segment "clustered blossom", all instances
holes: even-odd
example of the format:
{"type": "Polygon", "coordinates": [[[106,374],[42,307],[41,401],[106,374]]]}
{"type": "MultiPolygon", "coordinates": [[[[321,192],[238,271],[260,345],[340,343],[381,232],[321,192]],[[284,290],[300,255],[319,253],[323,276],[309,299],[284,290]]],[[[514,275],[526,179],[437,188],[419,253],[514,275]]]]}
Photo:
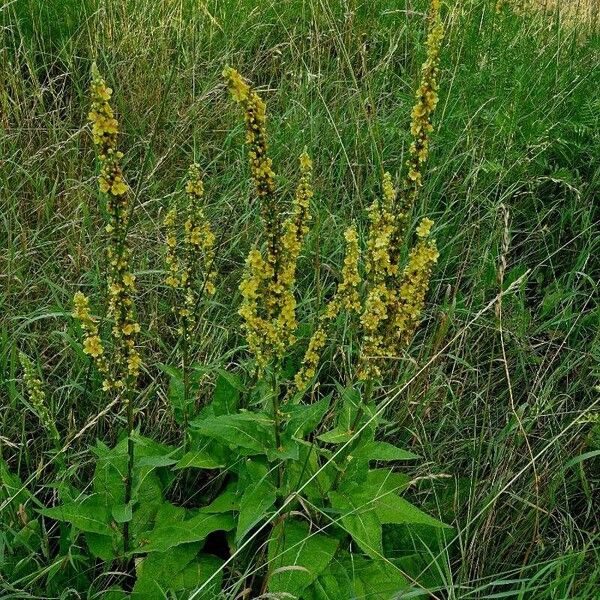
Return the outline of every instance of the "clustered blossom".
{"type": "Polygon", "coordinates": [[[438,83],[440,52],[444,31],[440,13],[440,0],[432,0],[429,17],[430,25],[426,42],[427,58],[421,69],[421,81],[416,93],[416,101],[411,114],[411,134],[413,138],[407,163],[408,170],[398,212],[399,223],[402,229],[401,234],[408,225],[408,217],[422,183],[423,167],[428,157],[429,151],[429,136],[433,129],[431,119],[438,102],[438,83]]]}
{"type": "Polygon", "coordinates": [[[420,240],[410,254],[407,267],[399,274],[399,259],[410,216],[418,191],[422,185],[423,166],[427,159],[429,150],[429,136],[433,129],[431,118],[438,102],[438,79],[440,50],[443,37],[443,27],[440,14],[440,0],[432,0],[429,18],[430,22],[426,45],[427,49],[427,58],[422,68],[420,85],[416,93],[416,101],[411,114],[411,134],[413,138],[407,163],[408,170],[400,196],[396,197],[390,175],[386,173],[383,179],[383,199],[381,203],[374,202],[369,211],[370,223],[367,262],[367,293],[361,320],[363,328],[363,342],[358,372],[359,379],[367,380],[381,376],[380,364],[383,359],[397,355],[410,342],[423,307],[424,297],[428,287],[432,264],[438,259],[434,241],[423,241],[428,235],[433,222],[428,219],[423,220],[416,231],[420,240]]]}
{"type": "Polygon", "coordinates": [[[280,227],[276,242],[280,250],[277,261],[273,262],[269,260],[269,253],[265,259],[259,249],[255,247],[250,251],[246,263],[246,268],[240,287],[243,300],[239,313],[243,318],[246,337],[250,350],[254,355],[260,373],[273,358],[282,359],[287,348],[295,342],[295,331],[297,327],[296,312],[296,300],[294,294],[297,262],[299,258],[303,242],[309,230],[308,224],[310,220],[309,207],[313,196],[312,181],[312,162],[305,149],[300,158],[300,179],[296,189],[291,214],[280,227]]]}
{"type": "Polygon", "coordinates": [[[292,207],[292,213],[282,226],[282,233],[280,241],[280,257],[272,296],[277,302],[275,309],[278,313],[277,324],[277,329],[284,345],[289,348],[295,341],[295,332],[297,327],[296,312],[296,302],[294,294],[297,264],[300,254],[303,242],[309,230],[310,212],[310,203],[313,196],[312,179],[312,162],[305,149],[299,158],[300,176],[296,189],[292,207]]]}
{"type": "Polygon", "coordinates": [[[214,295],[216,272],[214,268],[215,250],[214,251],[215,237],[202,206],[204,187],[199,165],[193,164],[189,167],[186,185],[187,201],[184,213],[183,234],[180,236],[179,212],[176,205],[169,209],[163,221],[166,231],[166,252],[165,256],[168,272],[165,283],[177,292],[178,298],[173,309],[179,320],[178,331],[189,343],[196,320],[196,314],[201,294],[214,295]],[[182,237],[182,244],[179,243],[178,237],[182,237]]]}
{"type": "Polygon", "coordinates": [[[361,320],[363,328],[363,339],[357,377],[362,381],[381,377],[381,365],[383,360],[398,356],[409,344],[418,325],[425,302],[425,296],[428,290],[433,266],[437,261],[439,254],[434,240],[430,240],[429,236],[433,221],[424,217],[416,230],[418,241],[411,250],[405,267],[400,275],[394,278],[394,286],[384,283],[375,284],[368,291],[361,320]]]}
{"type": "Polygon", "coordinates": [[[23,380],[29,401],[40,421],[43,427],[57,443],[59,439],[59,434],[55,424],[50,415],[46,401],[46,396],[42,386],[42,382],[37,375],[35,368],[30,358],[22,352],[19,352],[19,358],[23,372],[23,380]]]}
{"type": "Polygon", "coordinates": [[[89,119],[92,125],[92,134],[100,165],[98,180],[99,189],[105,196],[109,222],[106,228],[109,238],[107,249],[108,269],[107,279],[108,295],[107,319],[112,323],[112,353],[110,364],[101,358],[104,350],[97,327],[89,314],[89,302],[82,293],[75,296],[75,315],[81,322],[85,334],[84,351],[93,357],[105,379],[103,385],[105,389],[118,388],[132,388],[139,374],[141,360],[135,345],[135,336],[141,329],[134,316],[135,277],[130,271],[131,250],[128,243],[127,236],[131,208],[127,193],[129,189],[125,182],[120,164],[123,154],[116,149],[119,126],[110,104],[112,89],[107,86],[94,64],[92,75],[91,92],[92,103],[89,119]]]}
{"type": "Polygon", "coordinates": [[[417,229],[418,242],[411,250],[401,277],[397,300],[393,306],[391,317],[393,324],[390,333],[394,336],[396,347],[406,347],[412,338],[418,325],[420,316],[424,308],[425,302],[425,296],[428,290],[433,266],[437,261],[439,255],[435,240],[429,238],[432,221],[424,218],[417,229]]]}
{"type": "Polygon", "coordinates": [[[311,337],[308,347],[303,358],[300,370],[296,374],[294,380],[297,390],[302,391],[306,389],[316,375],[316,369],[320,360],[322,350],[326,344],[327,338],[324,324],[319,325],[311,337]]]}
{"type": "Polygon", "coordinates": [[[376,199],[368,209],[369,225],[369,234],[367,244],[367,250],[366,271],[371,280],[379,283],[387,277],[397,275],[398,267],[395,256],[392,256],[394,237],[397,228],[394,207],[396,195],[393,185],[391,176],[389,172],[385,172],[383,176],[383,194],[381,200],[376,199]]]}
{"type": "MultiPolygon", "coordinates": [[[[342,272],[342,279],[338,287],[333,304],[337,302],[339,306],[336,311],[343,309],[349,312],[360,312],[361,307],[359,291],[358,291],[361,280],[359,270],[360,252],[357,228],[353,225],[346,229],[344,235],[346,243],[346,250],[342,272]]],[[[333,309],[328,307],[328,313],[333,309]]]]}
{"type": "Polygon", "coordinates": [[[268,149],[266,129],[266,104],[258,94],[243,79],[237,70],[227,66],[223,72],[233,99],[243,108],[246,131],[246,142],[248,149],[248,158],[251,174],[259,201],[264,223],[264,227],[267,246],[267,260],[274,266],[278,259],[280,234],[279,221],[280,214],[275,193],[275,174],[272,167],[272,160],[268,155],[268,149]]]}

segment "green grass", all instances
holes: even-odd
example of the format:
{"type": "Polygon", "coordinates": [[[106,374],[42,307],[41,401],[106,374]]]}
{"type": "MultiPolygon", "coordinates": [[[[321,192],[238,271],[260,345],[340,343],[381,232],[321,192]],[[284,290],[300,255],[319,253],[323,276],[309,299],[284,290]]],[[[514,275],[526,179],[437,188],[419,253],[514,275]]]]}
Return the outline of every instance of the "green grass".
{"type": "MultiPolygon", "coordinates": [[[[271,149],[281,188],[291,195],[297,157],[306,144],[315,162],[315,218],[299,269],[300,314],[305,322],[337,281],[343,257],[342,232],[353,218],[366,225],[365,210],[378,189],[381,170],[400,171],[406,156],[410,110],[424,52],[423,0],[254,2],[248,0],[152,2],[49,2],[48,16],[31,0],[4,6],[4,42],[0,51],[0,211],[3,254],[0,258],[0,423],[2,456],[43,502],[51,500],[47,472],[35,471],[50,449],[22,393],[17,350],[27,351],[42,367],[50,408],[65,439],[71,434],[72,476],[83,480],[91,459],[86,447],[97,438],[114,442],[118,432],[113,411],[95,418],[106,406],[70,318],[72,295],[79,288],[99,301],[103,276],[102,219],[95,188],[93,147],[85,127],[90,66],[94,59],[115,90],[115,104],[122,126],[126,173],[136,193],[132,235],[145,368],[139,402],[142,430],[162,441],[177,441],[179,434],[169,414],[159,363],[167,360],[173,340],[170,306],[164,288],[160,221],[193,158],[206,169],[206,199],[218,240],[219,293],[205,306],[195,358],[200,363],[233,366],[245,358],[236,310],[242,263],[258,231],[258,210],[250,192],[240,122],[221,81],[222,66],[232,64],[259,87],[268,105],[271,149]]],[[[600,422],[598,325],[600,146],[600,37],[562,23],[559,13],[518,16],[508,10],[496,15],[493,0],[446,2],[441,88],[428,174],[413,217],[432,216],[440,253],[424,321],[409,353],[392,366],[383,391],[392,399],[387,439],[399,441],[424,458],[411,473],[420,478],[411,499],[455,528],[455,539],[443,548],[414,541],[439,573],[434,598],[595,599],[600,585],[600,422]],[[517,281],[512,290],[495,303],[498,293],[517,281]],[[411,382],[399,395],[398,382],[411,382]]],[[[341,345],[331,344],[324,368],[344,380],[349,366],[341,345]]],[[[4,570],[0,552],[0,589],[6,598],[29,598],[28,592],[4,570]]]]}

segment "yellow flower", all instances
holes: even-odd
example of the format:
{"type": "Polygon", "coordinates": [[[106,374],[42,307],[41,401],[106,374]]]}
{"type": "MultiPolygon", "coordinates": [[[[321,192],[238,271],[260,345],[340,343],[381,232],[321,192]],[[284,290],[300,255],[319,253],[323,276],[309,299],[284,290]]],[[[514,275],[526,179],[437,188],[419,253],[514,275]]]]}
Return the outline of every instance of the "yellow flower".
{"type": "Polygon", "coordinates": [[[279,249],[278,244],[280,235],[279,224],[279,210],[277,206],[275,195],[275,174],[272,168],[272,161],[268,154],[268,147],[266,129],[266,105],[259,95],[247,84],[243,80],[240,74],[234,68],[226,67],[223,72],[233,98],[243,109],[246,128],[246,143],[248,147],[248,158],[252,179],[260,202],[267,243],[267,260],[274,265],[279,249]]]}
{"type": "Polygon", "coordinates": [[[342,281],[338,287],[336,295],[341,307],[349,311],[359,312],[361,308],[358,287],[361,281],[359,270],[360,251],[358,241],[358,235],[356,227],[353,225],[346,229],[344,235],[346,242],[346,251],[342,273],[342,281]]]}
{"type": "Polygon", "coordinates": [[[427,56],[421,70],[421,81],[415,95],[416,101],[411,113],[411,124],[410,129],[413,140],[410,146],[407,164],[407,173],[396,210],[397,228],[397,239],[402,240],[409,222],[409,214],[413,206],[419,190],[423,184],[423,170],[429,154],[429,134],[433,131],[432,120],[433,113],[438,103],[438,85],[437,81],[439,73],[440,51],[444,33],[440,12],[440,0],[431,0],[429,15],[429,27],[426,44],[427,50],[427,56]]]}
{"type": "Polygon", "coordinates": [[[304,391],[314,376],[320,359],[320,353],[326,342],[326,330],[342,309],[352,312],[360,313],[361,308],[360,297],[358,289],[361,282],[359,271],[360,250],[358,242],[358,234],[356,228],[353,224],[345,232],[346,250],[342,272],[342,279],[333,298],[327,305],[319,320],[319,324],[310,340],[302,362],[301,368],[295,377],[295,383],[298,391],[304,391]]]}
{"type": "Polygon", "coordinates": [[[205,216],[202,204],[204,189],[200,167],[193,163],[189,168],[185,188],[187,199],[184,210],[179,211],[176,206],[171,207],[164,219],[166,231],[166,250],[165,259],[168,269],[168,274],[164,282],[178,292],[173,310],[177,317],[179,333],[188,345],[191,340],[193,330],[196,323],[196,315],[201,294],[213,295],[215,291],[214,281],[216,274],[214,267],[215,254],[214,249],[215,237],[208,220],[205,216]],[[181,235],[183,243],[177,243],[181,235]],[[200,284],[198,280],[201,276],[203,280],[200,284]],[[184,214],[180,220],[180,212],[184,214]]]}
{"type": "Polygon", "coordinates": [[[83,346],[84,352],[85,353],[95,358],[100,356],[103,352],[103,348],[99,336],[91,336],[86,338],[85,338],[83,346]]]}
{"type": "Polygon", "coordinates": [[[308,232],[310,202],[313,196],[312,183],[312,163],[305,149],[299,159],[301,176],[295,192],[291,215],[273,231],[265,231],[267,239],[266,258],[255,246],[249,253],[246,263],[246,270],[239,288],[243,299],[239,312],[244,320],[244,330],[250,351],[255,357],[258,370],[261,375],[269,362],[275,358],[281,359],[289,346],[295,342],[296,318],[296,300],[294,294],[297,264],[305,237],[308,232]],[[274,254],[273,248],[279,248],[278,252],[274,254]],[[271,233],[276,233],[275,237],[271,238],[271,233]],[[278,261],[274,260],[276,254],[278,261]]]}
{"type": "Polygon", "coordinates": [[[315,375],[317,366],[320,359],[320,353],[326,342],[326,335],[324,329],[320,325],[314,333],[310,340],[302,362],[301,368],[295,376],[295,385],[299,391],[304,391],[315,375]]]}
{"type": "Polygon", "coordinates": [[[425,238],[429,236],[431,228],[434,223],[431,219],[427,218],[423,218],[418,226],[416,230],[417,236],[421,238],[425,238]]]}

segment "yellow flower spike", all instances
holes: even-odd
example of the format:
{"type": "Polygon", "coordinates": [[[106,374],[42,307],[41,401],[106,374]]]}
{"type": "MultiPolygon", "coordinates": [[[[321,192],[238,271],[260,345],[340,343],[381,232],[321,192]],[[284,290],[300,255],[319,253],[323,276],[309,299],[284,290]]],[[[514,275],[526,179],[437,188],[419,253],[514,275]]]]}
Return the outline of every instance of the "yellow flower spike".
{"type": "Polygon", "coordinates": [[[358,290],[361,280],[359,272],[360,249],[357,230],[355,224],[346,229],[344,235],[346,242],[346,251],[342,273],[342,280],[337,290],[336,295],[341,307],[349,311],[359,312],[361,308],[360,299],[358,290]]]}
{"type": "Polygon", "coordinates": [[[177,330],[183,338],[187,347],[191,341],[197,318],[198,305],[202,293],[212,295],[215,291],[214,281],[216,274],[214,267],[215,254],[214,249],[215,237],[203,208],[204,185],[200,166],[194,163],[189,167],[185,187],[187,198],[182,216],[175,205],[168,211],[163,221],[166,232],[165,242],[166,246],[165,261],[169,270],[164,282],[178,293],[173,309],[178,321],[177,330]]]}
{"type": "Polygon", "coordinates": [[[37,375],[36,370],[30,358],[24,352],[19,352],[19,359],[23,372],[23,381],[29,401],[40,421],[43,427],[50,435],[53,439],[55,443],[59,443],[59,433],[49,411],[46,398],[46,394],[43,390],[43,384],[37,375]]]}
{"type": "Polygon", "coordinates": [[[406,178],[396,211],[398,227],[397,237],[400,241],[405,234],[409,221],[409,216],[419,190],[423,183],[423,170],[429,154],[429,134],[433,131],[432,117],[438,102],[438,86],[437,81],[439,73],[440,51],[444,35],[444,30],[440,12],[440,0],[431,0],[429,14],[429,27],[426,44],[427,52],[426,60],[421,69],[421,81],[415,95],[416,101],[411,113],[411,124],[410,129],[413,140],[410,146],[406,178]]]}
{"type": "Polygon", "coordinates": [[[416,233],[419,238],[425,238],[429,236],[432,227],[434,223],[431,219],[427,218],[423,218],[417,228],[416,233]]]}
{"type": "MultiPolygon", "coordinates": [[[[410,252],[407,264],[401,276],[397,302],[394,304],[391,318],[394,323],[394,334],[398,348],[402,349],[406,347],[412,338],[417,327],[425,304],[425,296],[428,290],[433,266],[437,261],[439,254],[434,240],[429,239],[425,236],[421,236],[421,238],[410,252]]],[[[426,229],[430,229],[432,223],[427,218],[426,229]]]]}
{"type": "Polygon", "coordinates": [[[82,292],[77,292],[74,296],[74,306],[73,317],[78,320],[84,333],[83,346],[84,353],[92,357],[99,372],[110,380],[108,363],[104,355],[104,348],[99,334],[99,330],[96,319],[91,314],[89,304],[89,299],[82,292]]]}
{"type": "Polygon", "coordinates": [[[265,232],[267,240],[267,249],[265,258],[256,247],[251,250],[246,261],[246,269],[239,288],[242,295],[242,304],[238,312],[244,321],[244,331],[250,351],[255,357],[258,371],[261,375],[266,367],[273,359],[282,359],[288,347],[295,342],[295,331],[297,327],[296,312],[296,300],[294,294],[297,265],[303,242],[309,230],[310,212],[310,203],[313,196],[312,181],[312,162],[305,149],[299,159],[300,177],[295,193],[290,216],[273,231],[269,230],[265,220],[265,232]],[[273,254],[273,248],[277,248],[277,252],[273,254]]]}
{"type": "Polygon", "coordinates": [[[360,252],[358,234],[356,226],[352,225],[345,232],[346,248],[341,280],[334,296],[328,304],[319,319],[317,328],[310,339],[309,344],[302,361],[301,367],[295,377],[296,389],[301,392],[305,391],[316,372],[320,358],[321,352],[326,342],[328,328],[342,310],[359,314],[361,309],[360,297],[358,289],[361,282],[359,271],[360,252]]]}
{"type": "Polygon", "coordinates": [[[96,147],[99,164],[98,186],[101,193],[105,195],[109,222],[105,228],[109,238],[107,254],[109,268],[107,276],[108,304],[107,319],[112,322],[112,354],[109,361],[100,337],[97,325],[89,313],[89,302],[83,294],[77,293],[74,300],[75,308],[74,314],[81,324],[84,332],[84,352],[92,357],[99,371],[104,375],[107,389],[122,387],[130,390],[134,387],[136,375],[125,365],[134,343],[133,336],[141,330],[134,317],[133,295],[135,291],[135,277],[130,271],[131,250],[127,238],[131,206],[128,196],[129,187],[125,181],[120,162],[124,155],[117,148],[119,125],[110,104],[112,89],[107,86],[94,63],[92,68],[90,121],[92,126],[92,138],[96,147]]]}
{"type": "Polygon", "coordinates": [[[323,327],[319,326],[311,338],[307,349],[303,358],[302,364],[300,369],[295,376],[294,381],[298,391],[304,391],[308,386],[315,375],[320,358],[321,351],[325,345],[326,341],[326,334],[323,327]]]}
{"type": "Polygon", "coordinates": [[[279,251],[278,245],[280,234],[279,213],[275,196],[275,174],[272,168],[272,161],[268,154],[268,147],[266,129],[266,105],[259,95],[247,84],[243,80],[240,74],[234,68],[226,67],[223,73],[233,98],[243,108],[246,131],[246,143],[248,147],[248,159],[252,178],[259,201],[264,225],[267,243],[267,260],[272,264],[276,264],[279,251]]]}

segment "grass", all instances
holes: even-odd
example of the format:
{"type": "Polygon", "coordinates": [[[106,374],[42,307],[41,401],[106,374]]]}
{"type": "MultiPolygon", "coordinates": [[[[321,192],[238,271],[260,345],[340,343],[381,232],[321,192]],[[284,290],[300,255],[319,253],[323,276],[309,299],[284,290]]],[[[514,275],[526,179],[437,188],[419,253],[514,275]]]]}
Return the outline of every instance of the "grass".
{"type": "MultiPolygon", "coordinates": [[[[115,89],[115,105],[124,130],[125,168],[136,194],[132,235],[145,368],[140,408],[142,429],[168,442],[179,435],[167,408],[165,382],[159,370],[172,342],[170,308],[163,284],[163,248],[156,242],[162,217],[193,156],[206,170],[206,199],[218,242],[219,291],[203,312],[196,361],[207,364],[236,365],[244,356],[235,307],[241,302],[237,288],[245,255],[256,236],[258,214],[247,180],[241,125],[220,81],[223,65],[231,63],[255,83],[268,103],[272,153],[282,187],[291,193],[296,158],[306,144],[315,161],[316,215],[300,267],[300,314],[306,316],[325,299],[341,269],[343,230],[354,217],[364,226],[366,208],[377,191],[381,168],[397,172],[405,160],[411,99],[423,55],[423,2],[291,0],[285,3],[236,0],[201,2],[24,2],[3,7],[5,41],[1,51],[0,210],[4,251],[0,261],[0,380],[2,456],[41,498],[50,498],[44,473],[36,470],[48,447],[22,393],[17,350],[29,352],[43,369],[51,411],[65,437],[72,434],[73,476],[86,472],[92,440],[115,441],[118,428],[79,345],[70,315],[73,292],[99,293],[103,271],[101,214],[96,201],[93,150],[85,127],[90,64],[95,59],[115,89]]],[[[423,458],[413,473],[420,481],[410,494],[422,507],[455,527],[455,538],[435,563],[443,583],[434,598],[594,599],[600,586],[600,462],[598,296],[600,242],[597,201],[600,184],[600,41],[596,28],[574,27],[554,9],[517,14],[506,8],[497,15],[492,0],[446,2],[441,91],[428,178],[412,217],[433,216],[441,255],[429,297],[428,312],[408,355],[397,361],[388,377],[390,406],[386,439],[401,441],[423,458]]],[[[347,377],[348,357],[332,345],[324,368],[347,377]]],[[[30,597],[1,569],[0,588],[10,598],[30,597]]]]}

